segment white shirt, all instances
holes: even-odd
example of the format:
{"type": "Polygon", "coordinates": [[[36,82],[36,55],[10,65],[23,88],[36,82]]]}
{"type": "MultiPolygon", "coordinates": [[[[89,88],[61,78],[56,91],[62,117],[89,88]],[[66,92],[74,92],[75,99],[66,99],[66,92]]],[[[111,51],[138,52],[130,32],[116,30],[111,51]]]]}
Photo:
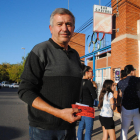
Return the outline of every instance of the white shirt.
{"type": "Polygon", "coordinates": [[[107,93],[104,95],[103,100],[103,105],[101,109],[100,116],[105,117],[113,117],[113,111],[111,107],[110,100],[110,99],[115,97],[113,95],[110,91],[107,97],[107,93]]]}

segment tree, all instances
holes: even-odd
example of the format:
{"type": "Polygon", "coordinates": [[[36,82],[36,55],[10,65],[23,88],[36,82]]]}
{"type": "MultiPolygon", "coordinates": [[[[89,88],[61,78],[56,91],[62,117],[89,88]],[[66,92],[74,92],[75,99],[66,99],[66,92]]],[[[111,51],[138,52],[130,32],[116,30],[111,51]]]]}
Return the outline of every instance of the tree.
{"type": "Polygon", "coordinates": [[[22,68],[22,64],[15,64],[11,66],[8,70],[9,75],[9,79],[14,82],[18,82],[16,83],[20,82],[20,75],[22,68]]]}
{"type": "Polygon", "coordinates": [[[12,65],[8,63],[4,63],[1,65],[0,66],[0,81],[5,81],[18,82],[16,83],[20,82],[20,77],[24,69],[24,67],[28,54],[27,54],[26,58],[22,57],[22,59],[21,63],[17,64],[12,64],[12,65]]]}
{"type": "Polygon", "coordinates": [[[0,81],[9,81],[9,76],[8,69],[12,66],[8,63],[4,63],[0,65],[0,81]]]}
{"type": "Polygon", "coordinates": [[[22,67],[21,66],[20,77],[24,69],[25,63],[28,55],[24,58],[23,56],[22,59],[22,63],[21,61],[22,67]]]}
{"type": "Polygon", "coordinates": [[[26,58],[22,57],[22,62],[18,64],[12,65],[8,70],[9,75],[9,79],[13,81],[14,82],[18,82],[16,83],[20,82],[20,77],[24,69],[24,67],[27,57],[26,58]]]}

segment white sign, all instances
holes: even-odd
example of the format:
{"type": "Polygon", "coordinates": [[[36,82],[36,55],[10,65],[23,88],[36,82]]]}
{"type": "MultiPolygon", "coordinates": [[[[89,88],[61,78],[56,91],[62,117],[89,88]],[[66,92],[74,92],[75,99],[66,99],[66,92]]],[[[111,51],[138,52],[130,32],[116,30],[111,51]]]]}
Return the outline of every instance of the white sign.
{"type": "Polygon", "coordinates": [[[116,68],[115,71],[115,83],[118,83],[120,80],[120,68],[116,68]]]}
{"type": "Polygon", "coordinates": [[[94,5],[93,10],[93,31],[96,32],[105,33],[112,34],[112,8],[110,7],[102,6],[98,5],[94,5]]]}
{"type": "Polygon", "coordinates": [[[108,14],[112,14],[112,8],[110,7],[102,6],[98,5],[94,5],[94,12],[99,12],[108,14]]]}

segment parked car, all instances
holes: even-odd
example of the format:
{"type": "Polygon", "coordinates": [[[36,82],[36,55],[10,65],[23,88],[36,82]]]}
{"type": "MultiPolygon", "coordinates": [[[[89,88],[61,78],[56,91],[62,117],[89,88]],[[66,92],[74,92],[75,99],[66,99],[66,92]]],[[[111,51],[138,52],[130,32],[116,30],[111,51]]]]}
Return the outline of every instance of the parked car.
{"type": "Polygon", "coordinates": [[[1,88],[1,82],[0,84],[0,90],[1,88]]]}
{"type": "Polygon", "coordinates": [[[18,88],[19,86],[19,84],[15,83],[13,83],[9,85],[9,88],[18,88]]]}
{"type": "Polygon", "coordinates": [[[10,83],[7,81],[3,81],[2,83],[1,81],[1,86],[4,87],[9,87],[10,83]]]}

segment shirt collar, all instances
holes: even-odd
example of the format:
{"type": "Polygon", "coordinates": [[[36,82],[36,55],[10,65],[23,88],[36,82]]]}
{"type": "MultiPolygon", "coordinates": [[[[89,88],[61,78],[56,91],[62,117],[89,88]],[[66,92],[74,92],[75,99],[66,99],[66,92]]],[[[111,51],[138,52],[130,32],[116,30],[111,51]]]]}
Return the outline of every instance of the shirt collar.
{"type": "MultiPolygon", "coordinates": [[[[55,48],[65,50],[64,48],[60,46],[56,43],[55,43],[50,37],[49,40],[53,45],[55,48]]],[[[70,51],[71,49],[71,48],[68,44],[68,50],[66,51],[70,51]]]]}

